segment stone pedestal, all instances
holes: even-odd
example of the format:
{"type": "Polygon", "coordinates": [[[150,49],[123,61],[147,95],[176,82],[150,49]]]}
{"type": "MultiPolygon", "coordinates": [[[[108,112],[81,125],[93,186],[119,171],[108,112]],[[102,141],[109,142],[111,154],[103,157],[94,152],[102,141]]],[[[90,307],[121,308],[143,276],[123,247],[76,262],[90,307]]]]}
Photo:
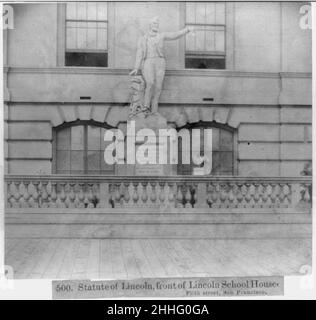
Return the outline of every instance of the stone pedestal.
{"type": "Polygon", "coordinates": [[[128,121],[134,121],[135,128],[135,132],[133,136],[129,135],[127,140],[135,142],[135,165],[128,164],[128,174],[140,176],[163,176],[176,175],[177,171],[176,165],[170,164],[170,158],[168,154],[166,164],[162,164],[159,155],[161,147],[167,152],[165,154],[170,152],[167,144],[163,145],[164,141],[159,141],[159,129],[168,129],[167,120],[158,113],[145,115],[144,113],[139,113],[128,121]],[[140,135],[140,130],[144,130],[142,132],[145,137],[145,141],[137,142],[136,137],[140,135]],[[148,161],[141,161],[139,155],[144,155],[144,150],[146,150],[144,158],[148,161]]]}

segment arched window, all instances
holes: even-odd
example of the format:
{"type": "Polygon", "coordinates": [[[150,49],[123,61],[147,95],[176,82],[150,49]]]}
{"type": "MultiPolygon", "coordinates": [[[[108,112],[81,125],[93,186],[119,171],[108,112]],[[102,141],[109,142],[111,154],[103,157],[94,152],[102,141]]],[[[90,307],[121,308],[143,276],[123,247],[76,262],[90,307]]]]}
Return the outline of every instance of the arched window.
{"type": "Polygon", "coordinates": [[[58,174],[114,174],[114,165],[109,165],[104,162],[104,151],[106,146],[110,142],[104,142],[103,138],[105,130],[110,128],[110,127],[102,123],[91,121],[74,121],[76,122],[66,123],[54,129],[54,158],[53,162],[54,172],[58,174]]]}
{"type": "MultiPolygon", "coordinates": [[[[186,128],[190,130],[190,144],[192,150],[192,129],[200,129],[200,144],[201,156],[205,155],[204,154],[204,138],[203,129],[212,129],[212,168],[211,175],[232,175],[236,174],[235,147],[235,134],[234,136],[235,129],[231,128],[231,127],[214,122],[197,122],[199,123],[190,124],[178,129],[186,128]]],[[[178,173],[180,175],[194,175],[194,168],[199,166],[194,164],[192,160],[192,153],[190,164],[182,164],[181,158],[182,152],[182,148],[181,139],[180,139],[178,148],[179,152],[178,173]]]]}

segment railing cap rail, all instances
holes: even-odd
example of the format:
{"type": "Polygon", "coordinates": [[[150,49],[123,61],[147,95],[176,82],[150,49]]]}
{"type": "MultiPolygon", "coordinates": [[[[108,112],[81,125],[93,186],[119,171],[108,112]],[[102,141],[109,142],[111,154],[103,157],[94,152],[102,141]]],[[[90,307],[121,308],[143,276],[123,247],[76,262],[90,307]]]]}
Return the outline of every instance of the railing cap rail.
{"type": "Polygon", "coordinates": [[[5,181],[9,182],[20,181],[71,181],[91,183],[102,182],[120,182],[124,181],[128,182],[133,181],[142,181],[173,182],[179,182],[183,181],[195,183],[204,182],[225,182],[252,183],[256,182],[263,183],[301,183],[312,182],[312,176],[290,177],[281,177],[241,176],[196,176],[186,175],[164,176],[122,176],[100,175],[60,175],[56,174],[48,175],[17,175],[9,174],[4,176],[5,181]]]}

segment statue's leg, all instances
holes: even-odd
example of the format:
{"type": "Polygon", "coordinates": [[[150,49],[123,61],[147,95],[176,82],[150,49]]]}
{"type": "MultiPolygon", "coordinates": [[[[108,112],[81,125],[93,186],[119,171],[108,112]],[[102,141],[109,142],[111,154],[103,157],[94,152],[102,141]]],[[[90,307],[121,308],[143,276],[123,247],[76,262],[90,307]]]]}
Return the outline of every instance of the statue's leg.
{"type": "Polygon", "coordinates": [[[152,102],[152,112],[154,113],[158,112],[158,103],[162,88],[165,72],[166,62],[165,64],[165,59],[161,58],[157,58],[156,60],[155,58],[155,80],[156,80],[154,92],[152,102]]]}
{"type": "Polygon", "coordinates": [[[144,106],[149,108],[151,104],[150,102],[151,102],[152,93],[154,86],[154,68],[153,59],[146,59],[143,66],[143,76],[145,81],[146,89],[145,87],[144,102],[144,106]]]}

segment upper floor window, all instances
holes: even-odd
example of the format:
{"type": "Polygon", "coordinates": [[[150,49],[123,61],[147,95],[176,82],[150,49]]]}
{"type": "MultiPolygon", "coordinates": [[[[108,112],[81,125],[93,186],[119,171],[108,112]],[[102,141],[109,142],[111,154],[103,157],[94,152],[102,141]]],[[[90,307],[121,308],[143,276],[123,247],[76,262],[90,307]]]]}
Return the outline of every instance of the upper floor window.
{"type": "Polygon", "coordinates": [[[225,49],[225,3],[216,2],[196,3],[187,3],[186,4],[186,26],[193,26],[196,32],[191,32],[186,35],[185,56],[185,68],[204,69],[225,69],[225,58],[226,54],[225,49]]]}
{"type": "Polygon", "coordinates": [[[114,165],[108,165],[104,160],[104,151],[109,142],[105,142],[103,138],[105,131],[107,128],[102,124],[86,121],[76,121],[76,122],[60,126],[55,130],[54,139],[55,150],[54,157],[54,162],[55,172],[58,174],[114,174],[114,165]]]}
{"type": "Polygon", "coordinates": [[[68,66],[81,66],[104,67],[108,67],[108,46],[107,42],[108,34],[108,16],[107,3],[101,2],[73,2],[66,5],[66,42],[65,65],[68,66]]]}

